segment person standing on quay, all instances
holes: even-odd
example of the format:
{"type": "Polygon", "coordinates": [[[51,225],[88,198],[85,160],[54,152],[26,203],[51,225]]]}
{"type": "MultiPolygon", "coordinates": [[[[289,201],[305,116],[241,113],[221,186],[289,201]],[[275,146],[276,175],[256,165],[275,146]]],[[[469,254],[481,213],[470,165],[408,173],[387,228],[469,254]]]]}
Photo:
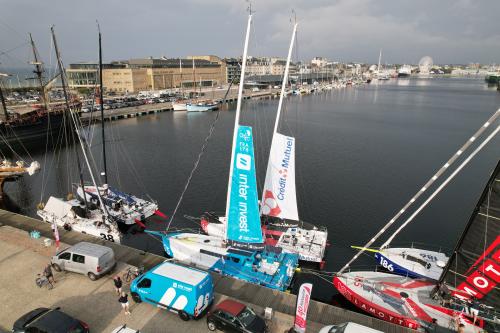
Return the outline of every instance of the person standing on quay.
{"type": "Polygon", "coordinates": [[[44,269],[44,275],[51,284],[54,283],[55,283],[55,281],[52,270],[51,265],[51,263],[48,263],[44,269]],[[52,282],[51,280],[52,278],[52,282]]]}
{"type": "Polygon", "coordinates": [[[122,292],[122,284],[123,284],[121,279],[117,274],[113,279],[114,284],[117,295],[120,295],[122,292]]]}
{"type": "Polygon", "coordinates": [[[125,315],[130,315],[129,307],[128,296],[125,292],[122,292],[121,295],[118,300],[125,312],[125,315]]]}

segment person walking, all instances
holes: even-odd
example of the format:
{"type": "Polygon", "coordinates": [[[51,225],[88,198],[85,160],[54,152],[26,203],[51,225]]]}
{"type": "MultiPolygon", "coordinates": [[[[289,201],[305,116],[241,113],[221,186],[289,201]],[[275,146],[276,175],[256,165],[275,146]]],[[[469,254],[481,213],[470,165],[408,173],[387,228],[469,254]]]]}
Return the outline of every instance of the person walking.
{"type": "Polygon", "coordinates": [[[128,296],[125,292],[122,292],[121,295],[118,300],[125,312],[125,315],[130,315],[129,307],[128,296]]]}
{"type": "Polygon", "coordinates": [[[462,324],[459,324],[458,328],[457,333],[465,333],[465,325],[461,323],[462,324]]]}
{"type": "Polygon", "coordinates": [[[44,269],[44,275],[47,279],[51,285],[56,282],[54,278],[51,266],[51,263],[48,263],[44,269]],[[52,282],[51,280],[52,278],[52,282]]]}
{"type": "Polygon", "coordinates": [[[121,279],[117,274],[113,279],[114,284],[117,295],[120,295],[122,292],[122,284],[123,284],[121,279]]]}

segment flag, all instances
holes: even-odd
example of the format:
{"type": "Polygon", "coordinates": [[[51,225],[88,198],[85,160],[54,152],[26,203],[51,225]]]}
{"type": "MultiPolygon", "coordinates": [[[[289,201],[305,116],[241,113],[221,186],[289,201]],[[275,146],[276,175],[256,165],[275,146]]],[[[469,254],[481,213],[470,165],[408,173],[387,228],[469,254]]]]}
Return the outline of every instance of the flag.
{"type": "Polygon", "coordinates": [[[300,333],[305,333],[306,329],[306,320],[308,308],[311,296],[312,288],[312,283],[303,283],[300,287],[297,299],[296,314],[295,318],[294,327],[295,332],[300,333]]]}

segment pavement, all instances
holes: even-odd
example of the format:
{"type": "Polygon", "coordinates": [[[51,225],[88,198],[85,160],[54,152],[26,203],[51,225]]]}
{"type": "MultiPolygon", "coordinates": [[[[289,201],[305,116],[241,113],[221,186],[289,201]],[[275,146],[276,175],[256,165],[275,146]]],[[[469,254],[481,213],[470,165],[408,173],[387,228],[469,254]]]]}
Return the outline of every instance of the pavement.
{"type": "MultiPolygon", "coordinates": [[[[146,303],[136,304],[130,299],[131,315],[127,316],[123,313],[113,286],[112,274],[121,274],[129,265],[119,262],[114,272],[96,281],[92,281],[83,275],[66,272],[54,272],[56,282],[53,289],[49,290],[45,287],[40,288],[35,285],[35,279],[56,251],[55,245],[45,246],[44,242],[45,238],[32,239],[27,232],[13,227],[2,225],[0,229],[0,269],[3,273],[0,277],[1,292],[2,298],[0,306],[0,331],[10,331],[15,320],[24,314],[38,307],[61,307],[61,310],[85,322],[89,325],[92,332],[110,332],[114,329],[124,324],[145,333],[152,332],[188,332],[193,333],[208,332],[205,316],[198,320],[183,321],[175,314],[155,307],[146,303]]],[[[294,316],[274,311],[273,319],[269,324],[271,332],[286,332],[292,325],[294,316]]],[[[318,332],[322,324],[310,322],[307,332],[318,332]]],[[[258,313],[262,313],[264,308],[246,303],[258,313]]],[[[216,293],[216,303],[227,297],[216,293]]],[[[127,292],[129,285],[125,284],[124,288],[127,292]]],[[[66,244],[61,244],[62,249],[66,244]]]]}

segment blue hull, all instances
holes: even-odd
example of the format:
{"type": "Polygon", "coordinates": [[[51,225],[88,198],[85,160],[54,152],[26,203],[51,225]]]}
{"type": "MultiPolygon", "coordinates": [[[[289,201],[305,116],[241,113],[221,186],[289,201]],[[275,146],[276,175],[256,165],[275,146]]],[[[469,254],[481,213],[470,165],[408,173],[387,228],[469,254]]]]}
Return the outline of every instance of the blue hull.
{"type": "MultiPolygon", "coordinates": [[[[297,254],[285,253],[277,248],[267,248],[263,251],[251,251],[229,248],[228,247],[226,255],[213,255],[219,259],[213,264],[205,269],[251,283],[261,285],[271,289],[285,291],[290,287],[295,269],[297,268],[299,259],[297,254]],[[256,269],[264,262],[271,263],[279,263],[278,269],[272,276],[256,269]]],[[[165,252],[169,256],[175,259],[176,257],[175,253],[172,249],[169,239],[179,233],[173,233],[167,234],[146,230],[147,233],[161,236],[165,252]]]]}
{"type": "Polygon", "coordinates": [[[380,253],[375,253],[375,257],[377,261],[377,264],[383,267],[391,273],[399,275],[417,279],[429,279],[429,277],[424,276],[408,269],[399,265],[392,261],[382,254],[380,253]]]}

